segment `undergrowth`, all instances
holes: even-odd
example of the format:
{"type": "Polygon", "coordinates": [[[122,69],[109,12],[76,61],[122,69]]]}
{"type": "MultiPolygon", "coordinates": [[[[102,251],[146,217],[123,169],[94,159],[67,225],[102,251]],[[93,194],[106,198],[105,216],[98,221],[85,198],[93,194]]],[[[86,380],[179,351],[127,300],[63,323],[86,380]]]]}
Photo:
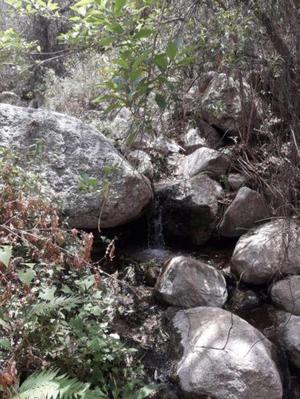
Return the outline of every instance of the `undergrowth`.
{"type": "Polygon", "coordinates": [[[60,223],[58,212],[51,201],[46,198],[38,178],[18,167],[15,156],[5,149],[1,149],[0,170],[0,324],[0,395],[3,399],[54,398],[143,399],[153,392],[153,387],[143,386],[143,370],[135,349],[128,348],[110,328],[110,322],[113,318],[115,301],[106,279],[102,277],[98,264],[93,264],[90,258],[93,241],[93,236],[75,229],[70,230],[60,223]]]}

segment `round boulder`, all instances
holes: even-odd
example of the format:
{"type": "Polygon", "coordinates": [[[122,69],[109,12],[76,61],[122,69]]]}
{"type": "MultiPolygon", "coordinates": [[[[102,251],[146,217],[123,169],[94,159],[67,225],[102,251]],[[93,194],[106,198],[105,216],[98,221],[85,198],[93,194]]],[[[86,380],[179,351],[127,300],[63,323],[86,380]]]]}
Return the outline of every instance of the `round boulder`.
{"type": "Polygon", "coordinates": [[[282,329],[282,341],[285,348],[287,352],[289,359],[296,367],[300,368],[300,317],[295,315],[287,314],[282,329]]]}
{"type": "Polygon", "coordinates": [[[155,187],[156,194],[160,200],[162,211],[163,232],[166,243],[172,243],[173,247],[175,243],[181,243],[200,245],[208,241],[217,223],[218,207],[218,200],[223,191],[221,186],[216,182],[205,175],[198,175],[190,179],[185,179],[157,184],[155,187]]]}
{"type": "Polygon", "coordinates": [[[300,276],[291,276],[287,278],[282,280],[281,280],[274,284],[271,290],[271,296],[273,303],[279,306],[288,312],[292,313],[296,315],[300,316],[300,276]]]}
{"type": "Polygon", "coordinates": [[[234,199],[225,212],[219,227],[219,230],[222,236],[227,237],[239,237],[261,220],[266,219],[269,215],[269,210],[263,197],[255,191],[247,187],[241,187],[239,190],[234,199]]]}
{"type": "Polygon", "coordinates": [[[139,216],[152,197],[152,191],[150,183],[131,166],[99,131],[77,119],[59,113],[38,109],[23,108],[5,104],[0,104],[0,145],[8,148],[18,156],[19,162],[26,170],[36,173],[48,184],[53,194],[59,202],[62,212],[68,219],[71,226],[93,229],[97,228],[99,219],[102,228],[114,227],[128,222],[139,216]]]}
{"type": "Polygon", "coordinates": [[[231,259],[231,270],[235,273],[239,275],[241,280],[247,283],[258,284],[263,284],[270,283],[277,275],[300,274],[300,229],[298,225],[295,221],[288,219],[277,219],[264,224],[250,231],[241,237],[237,243],[231,259]]]}
{"type": "Polygon", "coordinates": [[[163,301],[170,305],[188,308],[199,306],[208,306],[221,307],[225,304],[227,297],[226,281],[222,274],[213,267],[205,263],[189,257],[182,256],[178,256],[171,259],[167,264],[164,270],[158,280],[155,288],[156,292],[163,301]]]}
{"type": "Polygon", "coordinates": [[[182,163],[179,167],[178,173],[183,175],[185,177],[190,178],[200,173],[206,173],[211,176],[217,178],[221,176],[221,175],[225,175],[230,166],[230,161],[228,157],[220,152],[216,150],[204,147],[198,149],[184,159],[182,163]]]}
{"type": "Polygon", "coordinates": [[[177,365],[176,373],[184,398],[200,399],[205,395],[218,399],[282,399],[283,392],[280,376],[272,356],[272,343],[257,330],[245,321],[237,316],[220,308],[204,307],[178,311],[173,319],[173,325],[180,338],[183,351],[182,357],[177,365]]]}

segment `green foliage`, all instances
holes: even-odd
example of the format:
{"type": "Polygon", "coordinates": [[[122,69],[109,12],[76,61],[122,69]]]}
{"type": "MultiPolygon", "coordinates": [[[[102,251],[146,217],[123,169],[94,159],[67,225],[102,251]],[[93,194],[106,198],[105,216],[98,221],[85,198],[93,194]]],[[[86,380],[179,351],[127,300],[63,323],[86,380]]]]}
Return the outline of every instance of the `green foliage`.
{"type": "Polygon", "coordinates": [[[15,65],[20,68],[26,67],[25,58],[29,52],[34,50],[39,52],[39,48],[36,42],[28,42],[18,33],[13,29],[11,28],[4,31],[0,31],[0,70],[3,65],[11,64],[15,65]]]}
{"type": "Polygon", "coordinates": [[[109,2],[105,1],[84,1],[80,0],[72,8],[75,14],[72,18],[73,28],[66,34],[62,35],[61,39],[68,43],[100,49],[110,53],[112,58],[110,69],[107,73],[107,79],[99,84],[99,89],[105,93],[95,99],[93,103],[108,102],[107,112],[124,107],[130,109],[135,120],[134,125],[136,132],[141,128],[151,129],[151,114],[149,108],[150,93],[154,93],[155,101],[159,109],[164,110],[168,105],[166,91],[172,84],[172,76],[178,50],[177,42],[173,41],[164,43],[161,39],[160,32],[164,28],[160,24],[166,10],[165,4],[154,0],[109,2]],[[115,54],[110,50],[119,49],[115,54]]]}
{"type": "MultiPolygon", "coordinates": [[[[111,329],[110,325],[115,311],[115,300],[107,280],[100,278],[100,271],[90,260],[93,238],[91,234],[65,229],[60,225],[56,209],[44,197],[36,178],[16,165],[17,159],[8,151],[2,148],[0,164],[1,169],[0,182],[1,186],[0,205],[0,354],[0,389],[5,397],[22,398],[87,398],[109,399],[144,398],[154,389],[143,387],[143,370],[136,350],[127,347],[111,329]],[[18,388],[18,381],[24,379],[34,370],[38,371],[32,375],[18,388]]],[[[105,173],[112,172],[109,167],[105,173]]]]}
{"type": "Polygon", "coordinates": [[[11,397],[11,399],[32,399],[36,398],[43,399],[73,399],[77,398],[84,399],[103,399],[106,397],[98,390],[94,391],[89,388],[89,384],[83,384],[74,378],[70,378],[65,375],[59,375],[57,370],[45,370],[40,372],[37,372],[28,377],[17,390],[17,394],[11,397]]]}

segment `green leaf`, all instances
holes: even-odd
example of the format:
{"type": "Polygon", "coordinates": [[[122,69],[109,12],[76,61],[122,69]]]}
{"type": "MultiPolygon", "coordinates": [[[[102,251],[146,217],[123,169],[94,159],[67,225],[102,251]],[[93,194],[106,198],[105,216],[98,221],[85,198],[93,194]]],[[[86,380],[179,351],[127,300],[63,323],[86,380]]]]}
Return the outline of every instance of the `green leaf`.
{"type": "Polygon", "coordinates": [[[153,33],[153,29],[145,28],[143,28],[133,36],[133,39],[140,39],[149,37],[153,33]]]}
{"type": "Polygon", "coordinates": [[[36,272],[31,268],[20,271],[17,274],[21,282],[24,284],[30,285],[30,284],[34,279],[36,275],[36,272]]]}
{"type": "Polygon", "coordinates": [[[21,385],[16,393],[11,399],[27,399],[31,398],[46,399],[69,399],[73,398],[92,399],[104,399],[105,397],[100,390],[95,391],[90,389],[90,384],[82,383],[75,378],[70,378],[64,374],[62,375],[58,375],[58,370],[45,370],[40,372],[36,372],[29,376],[21,385]]]}
{"type": "Polygon", "coordinates": [[[10,339],[4,338],[0,338],[0,348],[7,350],[10,350],[11,348],[11,344],[9,340],[10,339]]]}
{"type": "Polygon", "coordinates": [[[153,384],[151,384],[143,387],[133,394],[130,395],[132,396],[128,396],[128,399],[142,399],[146,398],[150,395],[156,392],[157,392],[158,387],[153,384]]]}
{"type": "Polygon", "coordinates": [[[169,59],[173,60],[176,56],[177,52],[177,47],[175,43],[173,42],[169,42],[166,50],[166,53],[169,58],[169,59]]]}
{"type": "Polygon", "coordinates": [[[165,97],[162,95],[157,93],[155,96],[155,100],[160,109],[164,110],[166,108],[167,104],[165,97]]]}
{"type": "Polygon", "coordinates": [[[129,78],[131,81],[135,81],[136,80],[143,75],[143,71],[142,70],[134,69],[136,70],[131,70],[129,74],[129,78]]]}
{"type": "Polygon", "coordinates": [[[10,245],[2,245],[4,246],[0,247],[0,262],[7,267],[8,267],[10,261],[12,256],[12,246],[10,245]]]}
{"type": "Polygon", "coordinates": [[[126,0],[115,0],[114,11],[115,14],[118,15],[119,15],[122,9],[125,5],[126,4],[126,0]]]}
{"type": "Polygon", "coordinates": [[[48,287],[50,288],[45,288],[44,290],[40,292],[39,297],[40,298],[44,300],[46,300],[50,301],[54,299],[56,290],[56,287],[48,287]]]}
{"type": "Polygon", "coordinates": [[[86,289],[87,291],[95,284],[95,280],[94,275],[92,275],[80,280],[79,280],[77,284],[81,289],[85,291],[86,289]]]}
{"type": "Polygon", "coordinates": [[[165,54],[163,53],[159,54],[157,54],[154,58],[154,63],[162,70],[163,70],[167,69],[168,65],[168,60],[165,54]]]}
{"type": "Polygon", "coordinates": [[[0,326],[4,328],[8,328],[9,327],[9,323],[8,323],[4,320],[1,318],[0,319],[0,326]]]}
{"type": "Polygon", "coordinates": [[[119,23],[115,23],[107,25],[107,29],[108,31],[120,34],[124,32],[123,28],[122,27],[119,23]]]}

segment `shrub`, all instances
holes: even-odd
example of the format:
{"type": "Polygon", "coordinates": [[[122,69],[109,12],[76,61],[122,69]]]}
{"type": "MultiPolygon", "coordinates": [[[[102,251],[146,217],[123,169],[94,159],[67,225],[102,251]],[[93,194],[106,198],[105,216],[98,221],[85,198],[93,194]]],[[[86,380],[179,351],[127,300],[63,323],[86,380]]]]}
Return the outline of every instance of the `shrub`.
{"type": "Polygon", "coordinates": [[[0,164],[1,173],[0,180],[1,187],[0,204],[0,333],[0,385],[4,398],[12,396],[15,391],[20,392],[20,398],[34,397],[36,389],[44,390],[37,382],[46,379],[45,395],[39,394],[39,399],[56,396],[46,389],[56,384],[56,391],[71,386],[68,398],[79,397],[90,398],[90,386],[98,392],[98,398],[133,398],[142,385],[143,371],[137,357],[136,351],[128,347],[110,330],[109,323],[114,314],[114,299],[106,280],[100,278],[101,269],[90,261],[93,235],[68,229],[59,222],[57,211],[44,194],[41,183],[37,177],[17,167],[15,156],[8,151],[2,148],[0,164]],[[19,387],[19,382],[35,371],[38,371],[19,387]],[[33,387],[33,396],[27,391],[26,386],[33,387]],[[84,387],[87,396],[78,395],[84,387]],[[74,391],[77,386],[77,397],[74,391]]]}

